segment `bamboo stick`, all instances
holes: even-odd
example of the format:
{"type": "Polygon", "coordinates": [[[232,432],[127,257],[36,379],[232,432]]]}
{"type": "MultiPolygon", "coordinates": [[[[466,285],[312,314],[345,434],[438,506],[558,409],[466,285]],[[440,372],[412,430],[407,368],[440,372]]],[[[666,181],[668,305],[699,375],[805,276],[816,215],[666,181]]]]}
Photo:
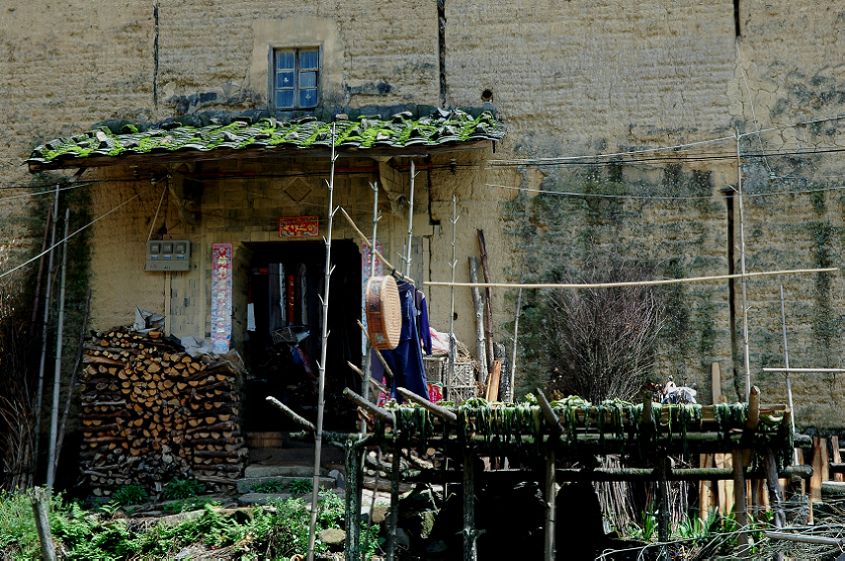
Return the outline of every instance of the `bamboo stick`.
{"type": "MultiPolygon", "coordinates": [[[[737,185],[738,204],[739,216],[740,250],[740,258],[741,274],[745,275],[747,271],[746,266],[746,254],[742,176],[742,171],[741,148],[739,131],[736,129],[737,185]]],[[[746,402],[749,398],[751,387],[750,354],[749,346],[748,321],[747,277],[743,276],[741,280],[741,298],[743,325],[742,333],[743,337],[745,380],[745,394],[746,402]]]]}
{"type": "MultiPolygon", "coordinates": [[[[361,373],[363,381],[362,388],[362,394],[364,398],[369,400],[369,387],[371,383],[375,382],[371,376],[372,360],[372,348],[370,344],[369,338],[365,337],[364,341],[363,372],[359,371],[361,373]]],[[[378,223],[380,219],[378,208],[379,189],[377,180],[369,185],[373,193],[372,239],[371,245],[374,249],[377,245],[378,223]]],[[[376,258],[375,254],[371,249],[370,253],[369,274],[369,278],[375,277],[376,262],[376,258]]],[[[367,429],[366,421],[362,419],[361,426],[361,434],[365,433],[367,429]]]]}
{"type": "MultiPolygon", "coordinates": [[[[743,455],[742,450],[734,450],[732,454],[734,477],[734,511],[737,524],[740,528],[744,528],[748,524],[745,473],[742,459],[743,455]]],[[[748,543],[748,536],[743,533],[738,535],[739,544],[743,545],[748,543]]]]}
{"type": "Polygon", "coordinates": [[[607,283],[506,283],[492,282],[488,283],[474,282],[461,282],[427,281],[423,283],[428,286],[448,286],[478,288],[484,287],[501,288],[550,289],[596,289],[641,286],[654,286],[680,284],[747,278],[800,274],[832,273],[839,272],[839,267],[825,268],[780,270],[741,273],[735,274],[719,275],[638,281],[626,281],[607,283]]]}
{"type": "MultiPolygon", "coordinates": [[[[349,361],[347,361],[347,365],[356,373],[360,376],[365,383],[369,380],[369,384],[377,391],[387,394],[388,390],[380,383],[371,376],[367,376],[362,370],[355,365],[349,361]]],[[[365,399],[369,399],[368,396],[361,394],[365,399]]]]}
{"type": "Polygon", "coordinates": [[[512,358],[510,367],[509,402],[514,404],[515,400],[515,386],[518,344],[518,338],[519,322],[521,314],[521,307],[523,290],[520,286],[518,290],[514,323],[512,358]]]}
{"type": "Polygon", "coordinates": [[[371,250],[373,254],[377,256],[388,269],[395,270],[395,268],[375,246],[371,243],[366,235],[360,230],[344,208],[342,206],[338,208],[353,230],[371,250]]]}
{"type": "Polygon", "coordinates": [[[392,458],[390,508],[390,516],[388,522],[388,538],[387,557],[388,561],[394,561],[396,558],[396,548],[399,500],[399,480],[401,475],[400,450],[394,438],[394,445],[392,458]]]}
{"type": "Polygon", "coordinates": [[[536,390],[538,402],[547,423],[553,433],[560,434],[562,431],[559,418],[542,390],[538,387],[536,390]]]}
{"type": "Polygon", "coordinates": [[[321,356],[318,366],[318,388],[317,421],[315,433],[315,448],[311,504],[311,512],[309,530],[308,561],[313,561],[318,511],[318,503],[320,487],[322,439],[324,410],[325,375],[328,341],[328,313],[331,275],[333,270],[331,259],[333,220],[336,210],[333,202],[336,155],[335,150],[336,129],[333,123],[331,135],[331,155],[329,180],[326,182],[328,191],[327,226],[325,237],[324,291],[321,297],[322,313],[321,356]]]}
{"type": "Polygon", "coordinates": [[[780,286],[780,294],[781,314],[783,338],[784,358],[784,363],[786,367],[786,380],[788,405],[793,414],[791,418],[791,430],[794,435],[796,429],[794,415],[794,407],[792,385],[789,368],[789,360],[788,341],[786,324],[784,288],[782,284],[780,286]]]}
{"type": "MultiPolygon", "coordinates": [[[[450,287],[449,343],[449,362],[445,384],[445,394],[448,399],[452,399],[451,393],[451,389],[455,373],[455,365],[457,357],[457,343],[454,331],[455,307],[455,287],[452,283],[450,287]]],[[[456,195],[453,191],[451,202],[451,261],[450,265],[451,273],[451,283],[455,282],[455,276],[457,263],[456,252],[456,227],[459,217],[457,214],[457,200],[456,195]]]]}

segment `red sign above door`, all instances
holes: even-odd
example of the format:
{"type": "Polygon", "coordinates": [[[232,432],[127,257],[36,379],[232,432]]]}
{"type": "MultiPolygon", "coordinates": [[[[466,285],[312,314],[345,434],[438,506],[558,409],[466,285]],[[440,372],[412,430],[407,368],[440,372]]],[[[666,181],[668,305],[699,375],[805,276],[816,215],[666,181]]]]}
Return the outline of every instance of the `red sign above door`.
{"type": "Polygon", "coordinates": [[[319,237],[319,216],[295,216],[293,217],[280,217],[278,229],[280,238],[285,239],[306,239],[319,237]]]}

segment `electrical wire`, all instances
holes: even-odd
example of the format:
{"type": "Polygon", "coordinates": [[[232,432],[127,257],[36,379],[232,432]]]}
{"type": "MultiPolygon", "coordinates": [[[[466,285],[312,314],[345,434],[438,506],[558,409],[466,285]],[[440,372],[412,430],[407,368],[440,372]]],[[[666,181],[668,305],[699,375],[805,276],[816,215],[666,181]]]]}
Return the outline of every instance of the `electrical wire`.
{"type": "Polygon", "coordinates": [[[0,273],[0,279],[10,275],[13,273],[34,262],[64,243],[101,220],[105,218],[135,199],[139,198],[141,194],[137,194],[122,202],[108,211],[71,233],[48,248],[29,259],[6,271],[0,273]]]}

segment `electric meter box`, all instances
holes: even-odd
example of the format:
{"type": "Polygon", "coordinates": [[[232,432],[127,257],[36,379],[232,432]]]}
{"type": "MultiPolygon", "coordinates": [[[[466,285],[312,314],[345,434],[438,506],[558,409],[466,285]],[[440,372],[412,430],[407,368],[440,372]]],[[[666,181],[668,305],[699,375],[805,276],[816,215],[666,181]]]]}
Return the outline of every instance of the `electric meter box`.
{"type": "Polygon", "coordinates": [[[145,271],[186,271],[190,270],[190,264],[191,242],[188,240],[151,240],[147,242],[146,254],[145,271]]]}

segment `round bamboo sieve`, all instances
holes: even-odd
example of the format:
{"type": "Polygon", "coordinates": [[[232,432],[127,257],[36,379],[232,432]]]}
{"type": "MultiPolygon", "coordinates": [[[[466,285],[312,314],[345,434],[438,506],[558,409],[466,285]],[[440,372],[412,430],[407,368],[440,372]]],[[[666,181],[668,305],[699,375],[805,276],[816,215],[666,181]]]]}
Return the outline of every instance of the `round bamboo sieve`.
{"type": "Polygon", "coordinates": [[[380,350],[393,350],[399,345],[401,333],[402,321],[401,304],[397,284],[392,276],[374,276],[368,280],[366,290],[366,310],[367,328],[373,348],[380,350]]]}

